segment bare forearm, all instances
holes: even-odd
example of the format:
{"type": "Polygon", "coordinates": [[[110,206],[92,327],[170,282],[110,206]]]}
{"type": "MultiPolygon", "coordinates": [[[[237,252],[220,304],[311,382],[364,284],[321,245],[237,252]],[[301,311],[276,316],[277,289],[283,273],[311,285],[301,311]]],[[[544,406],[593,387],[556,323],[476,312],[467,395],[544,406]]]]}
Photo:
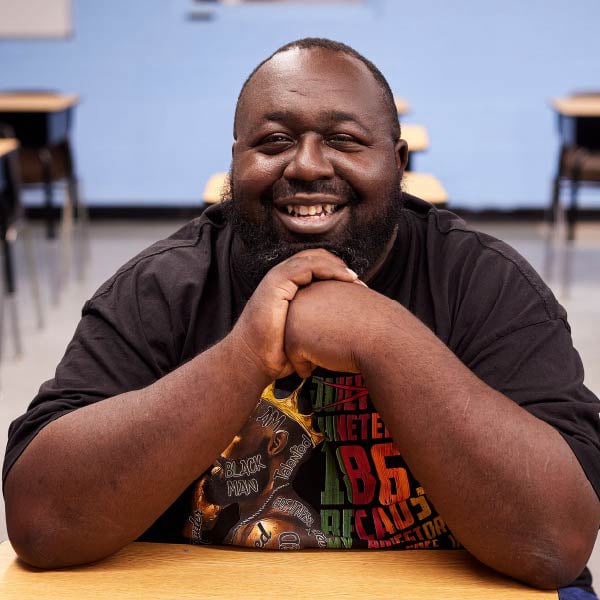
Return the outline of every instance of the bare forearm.
{"type": "Polygon", "coordinates": [[[10,538],[18,553],[28,562],[47,567],[91,561],[112,553],[144,532],[195,478],[205,470],[241,427],[268,381],[226,337],[223,341],[148,387],[120,395],[72,412],[51,423],[37,435],[10,471],[5,484],[7,522],[10,538]]]}
{"type": "Polygon", "coordinates": [[[479,559],[498,570],[540,586],[565,584],[574,578],[583,567],[592,548],[599,521],[598,501],[570,448],[557,432],[481,381],[454,356],[428,329],[401,306],[381,297],[370,326],[371,334],[360,353],[360,367],[374,402],[407,462],[459,539],[479,559]]]}

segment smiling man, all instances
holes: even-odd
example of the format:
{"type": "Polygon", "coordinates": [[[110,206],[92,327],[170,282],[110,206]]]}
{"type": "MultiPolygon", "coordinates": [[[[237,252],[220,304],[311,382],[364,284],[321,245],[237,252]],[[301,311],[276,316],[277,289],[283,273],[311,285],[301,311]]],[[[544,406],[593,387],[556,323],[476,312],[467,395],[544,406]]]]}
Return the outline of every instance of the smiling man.
{"type": "MultiPolygon", "coordinates": [[[[82,320],[53,380],[45,383],[25,415],[13,423],[3,472],[9,536],[21,558],[37,566],[52,567],[101,559],[134,539],[165,541],[205,541],[267,547],[398,548],[465,548],[490,567],[538,587],[564,586],[579,576],[593,547],[600,519],[600,449],[597,399],[584,387],[581,362],[572,344],[565,312],[530,266],[504,243],[468,229],[460,219],[399,191],[408,151],[402,139],[389,87],[375,66],[349,47],[326,40],[308,39],[288,44],[258,66],[241,90],[235,117],[230,198],[126,264],[85,304],[82,320]],[[291,447],[285,413],[265,412],[265,389],[279,389],[285,396],[301,388],[297,401],[302,423],[291,447]],[[317,534],[300,536],[302,523],[317,534]],[[303,430],[319,437],[304,443],[303,430]]],[[[575,585],[590,590],[589,574],[582,574],[575,585]]]]}

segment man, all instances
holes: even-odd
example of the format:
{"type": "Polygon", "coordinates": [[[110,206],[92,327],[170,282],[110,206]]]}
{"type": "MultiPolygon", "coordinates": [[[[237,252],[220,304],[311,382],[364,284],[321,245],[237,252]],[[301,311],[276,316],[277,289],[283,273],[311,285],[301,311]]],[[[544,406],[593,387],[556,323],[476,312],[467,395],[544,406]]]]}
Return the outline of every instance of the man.
{"type": "Polygon", "coordinates": [[[563,587],[578,576],[591,552],[600,520],[599,402],[583,385],[582,364],[572,346],[565,312],[528,264],[505,244],[467,228],[461,220],[398,191],[407,157],[389,88],[379,70],[350,48],[325,40],[307,39],[283,47],[254,71],[240,93],[234,126],[231,199],[127,263],[84,307],[83,318],[53,380],[43,385],[27,414],[13,424],[3,473],[9,536],[20,557],[34,565],[52,567],[101,559],[134,539],[179,540],[186,525],[195,484],[246,423],[264,389],[276,379],[292,391],[306,378],[301,394],[309,403],[325,440],[300,468],[293,485],[298,495],[318,510],[329,547],[457,547],[459,543],[490,567],[538,587],[563,587]]]}
{"type": "Polygon", "coordinates": [[[194,485],[193,511],[183,533],[191,543],[213,543],[274,549],[324,548],[327,544],[326,537],[319,528],[320,518],[312,506],[299,497],[292,487],[298,470],[324,437],[312,426],[312,415],[303,415],[298,406],[299,388],[279,399],[272,383],[263,393],[256,407],[239,433],[216,461],[214,467],[194,485]],[[238,508],[233,520],[223,509],[234,505],[238,508]]]}

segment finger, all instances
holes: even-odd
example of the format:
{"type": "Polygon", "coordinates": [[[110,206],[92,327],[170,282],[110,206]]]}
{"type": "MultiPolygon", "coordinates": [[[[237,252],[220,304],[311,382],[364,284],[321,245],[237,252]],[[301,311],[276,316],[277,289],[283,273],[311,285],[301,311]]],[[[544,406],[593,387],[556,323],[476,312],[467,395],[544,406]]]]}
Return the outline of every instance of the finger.
{"type": "Polygon", "coordinates": [[[308,360],[300,359],[291,363],[295,371],[302,379],[306,379],[310,377],[315,369],[316,365],[308,360]]]}
{"type": "Polygon", "coordinates": [[[312,280],[317,279],[324,280],[333,279],[346,282],[353,282],[358,279],[358,275],[350,269],[340,260],[332,256],[319,256],[314,254],[309,256],[294,256],[281,264],[281,269],[277,269],[277,276],[288,280],[298,286],[308,285],[312,280]]]}

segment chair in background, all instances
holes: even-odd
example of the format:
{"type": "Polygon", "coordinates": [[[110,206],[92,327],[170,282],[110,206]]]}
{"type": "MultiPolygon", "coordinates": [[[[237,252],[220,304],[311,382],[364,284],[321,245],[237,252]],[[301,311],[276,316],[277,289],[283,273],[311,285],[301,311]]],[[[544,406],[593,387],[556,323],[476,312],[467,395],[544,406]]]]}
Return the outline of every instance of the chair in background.
{"type": "Polygon", "coordinates": [[[555,225],[559,220],[562,209],[561,198],[561,184],[566,181],[570,186],[570,201],[566,213],[567,241],[572,242],[575,237],[575,229],[578,217],[578,194],[581,184],[600,184],[600,91],[574,94],[567,98],[553,100],[553,106],[558,116],[558,127],[560,138],[560,149],[557,169],[553,184],[552,198],[549,209],[549,218],[555,225]]]}
{"type": "Polygon", "coordinates": [[[26,260],[28,268],[32,290],[32,299],[38,328],[43,327],[43,312],[32,241],[30,233],[23,218],[23,209],[20,200],[20,181],[18,159],[18,143],[14,136],[14,130],[8,125],[0,124],[0,147],[4,149],[0,153],[0,243],[2,254],[3,282],[2,307],[0,313],[0,357],[3,343],[4,306],[7,305],[10,312],[10,322],[14,343],[15,354],[19,356],[22,352],[22,347],[16,299],[16,268],[12,246],[22,232],[23,236],[26,260]]]}
{"type": "MultiPolygon", "coordinates": [[[[19,157],[21,181],[24,188],[39,187],[43,188],[47,239],[55,239],[56,232],[54,196],[57,183],[64,181],[66,185],[61,217],[59,257],[54,259],[50,270],[52,303],[57,304],[62,284],[67,280],[73,254],[78,279],[82,279],[89,252],[85,227],[87,223],[87,212],[79,191],[79,183],[75,167],[70,137],[75,107],[79,101],[78,95],[60,93],[50,90],[12,90],[0,92],[0,121],[11,125],[21,146],[19,157]],[[77,236],[76,251],[72,252],[74,232],[77,236]],[[74,230],[76,221],[80,227],[74,230]]],[[[51,253],[55,254],[55,248],[50,248],[51,253]]]]}
{"type": "Polygon", "coordinates": [[[409,151],[408,156],[408,161],[406,167],[406,171],[412,171],[414,166],[413,163],[413,155],[419,152],[423,152],[429,149],[429,136],[426,126],[415,124],[407,124],[403,123],[401,126],[401,137],[407,142],[409,151]]]}
{"type": "Polygon", "coordinates": [[[228,174],[225,172],[219,172],[212,175],[207,182],[204,189],[202,197],[205,206],[218,203],[222,200],[222,195],[226,185],[227,185],[227,180],[228,174]]]}
{"type": "Polygon", "coordinates": [[[70,139],[74,110],[78,100],[77,95],[66,95],[50,90],[11,90],[0,92],[0,121],[12,126],[21,145],[19,156],[22,184],[28,186],[42,186],[44,191],[47,231],[48,238],[55,238],[54,205],[54,184],[62,180],[67,182],[67,199],[76,217],[80,204],[80,198],[70,139]]]}

